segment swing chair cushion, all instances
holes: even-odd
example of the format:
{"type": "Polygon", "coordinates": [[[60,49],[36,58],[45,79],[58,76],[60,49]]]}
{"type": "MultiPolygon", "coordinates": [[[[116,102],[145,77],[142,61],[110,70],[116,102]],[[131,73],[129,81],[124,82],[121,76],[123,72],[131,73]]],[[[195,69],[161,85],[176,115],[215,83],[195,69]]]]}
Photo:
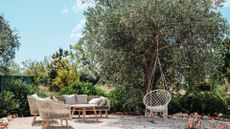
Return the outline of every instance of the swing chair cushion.
{"type": "Polygon", "coordinates": [[[143,103],[145,104],[146,108],[147,109],[153,112],[158,112],[167,111],[168,109],[168,105],[171,100],[171,95],[168,91],[164,90],[155,90],[153,91],[152,91],[148,93],[144,96],[143,103]]]}

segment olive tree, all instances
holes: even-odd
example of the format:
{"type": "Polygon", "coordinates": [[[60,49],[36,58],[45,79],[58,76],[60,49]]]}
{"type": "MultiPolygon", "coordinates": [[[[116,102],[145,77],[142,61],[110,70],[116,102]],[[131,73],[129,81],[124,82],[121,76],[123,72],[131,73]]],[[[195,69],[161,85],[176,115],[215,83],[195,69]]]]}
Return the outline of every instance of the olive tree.
{"type": "Polygon", "coordinates": [[[198,81],[210,76],[216,71],[216,66],[220,64],[221,55],[219,51],[221,48],[220,40],[227,36],[229,29],[229,25],[220,13],[219,10],[222,6],[223,0],[207,0],[203,1],[197,0],[115,0],[95,0],[95,6],[90,8],[85,12],[86,20],[86,25],[83,38],[81,39],[84,41],[83,45],[89,49],[86,50],[95,56],[95,60],[99,64],[102,75],[105,75],[106,79],[111,80],[117,83],[121,82],[133,86],[142,86],[147,92],[156,87],[156,83],[161,76],[159,69],[153,70],[155,62],[158,56],[167,79],[173,79],[177,81],[184,80],[191,85],[198,81]]]}

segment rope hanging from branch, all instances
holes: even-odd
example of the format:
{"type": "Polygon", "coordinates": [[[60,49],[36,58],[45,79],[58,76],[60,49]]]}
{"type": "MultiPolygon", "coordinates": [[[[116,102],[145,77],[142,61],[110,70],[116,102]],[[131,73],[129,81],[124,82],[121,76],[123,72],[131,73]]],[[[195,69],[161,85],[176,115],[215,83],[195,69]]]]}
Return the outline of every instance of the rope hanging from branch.
{"type": "Polygon", "coordinates": [[[151,91],[152,89],[155,76],[156,69],[157,65],[158,65],[160,72],[160,79],[158,80],[162,80],[163,88],[166,90],[168,90],[168,88],[165,75],[164,74],[161,63],[160,62],[159,55],[159,51],[158,46],[159,48],[159,42],[157,42],[156,52],[156,56],[153,68],[151,72],[150,79],[148,82],[147,93],[151,91]]]}

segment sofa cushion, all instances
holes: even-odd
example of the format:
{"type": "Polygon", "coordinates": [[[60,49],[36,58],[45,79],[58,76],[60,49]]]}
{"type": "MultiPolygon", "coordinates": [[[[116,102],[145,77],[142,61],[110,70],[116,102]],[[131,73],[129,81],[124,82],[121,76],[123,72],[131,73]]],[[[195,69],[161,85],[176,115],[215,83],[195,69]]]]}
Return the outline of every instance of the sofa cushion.
{"type": "Polygon", "coordinates": [[[53,96],[53,100],[58,101],[65,102],[65,98],[62,96],[53,96]]]}
{"type": "Polygon", "coordinates": [[[76,95],[77,103],[78,104],[87,104],[87,95],[76,95]]]}
{"type": "Polygon", "coordinates": [[[103,97],[100,97],[101,101],[101,102],[97,105],[102,106],[106,105],[107,101],[107,98],[103,97]]]}
{"type": "Polygon", "coordinates": [[[91,99],[88,103],[90,104],[94,104],[99,105],[102,101],[102,99],[100,98],[95,98],[91,99]]]}
{"type": "Polygon", "coordinates": [[[87,101],[89,101],[95,98],[100,98],[100,96],[87,96],[87,101]]]}
{"type": "Polygon", "coordinates": [[[76,96],[74,95],[63,95],[64,99],[65,99],[65,103],[68,104],[72,105],[70,104],[76,104],[76,96]]]}
{"type": "Polygon", "coordinates": [[[35,99],[39,97],[36,93],[30,96],[34,98],[35,98],[35,99]]]}

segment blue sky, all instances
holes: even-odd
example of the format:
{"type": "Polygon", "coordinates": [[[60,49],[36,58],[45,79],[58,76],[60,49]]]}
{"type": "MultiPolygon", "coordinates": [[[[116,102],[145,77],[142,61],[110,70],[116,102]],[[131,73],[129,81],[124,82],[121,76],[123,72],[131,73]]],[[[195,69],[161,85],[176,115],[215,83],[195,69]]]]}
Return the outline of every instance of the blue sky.
{"type": "MultiPolygon", "coordinates": [[[[85,23],[85,19],[83,15],[83,11],[89,6],[92,6],[92,3],[84,4],[80,2],[82,0],[0,0],[0,11],[13,29],[17,30],[17,32],[20,37],[19,42],[20,40],[21,45],[19,49],[16,53],[15,61],[18,63],[29,59],[34,60],[42,60],[46,56],[50,56],[60,48],[68,49],[70,44],[74,44],[80,38],[82,29],[85,23]]],[[[224,17],[230,21],[230,0],[227,0],[224,7],[221,11],[224,17]]]]}

